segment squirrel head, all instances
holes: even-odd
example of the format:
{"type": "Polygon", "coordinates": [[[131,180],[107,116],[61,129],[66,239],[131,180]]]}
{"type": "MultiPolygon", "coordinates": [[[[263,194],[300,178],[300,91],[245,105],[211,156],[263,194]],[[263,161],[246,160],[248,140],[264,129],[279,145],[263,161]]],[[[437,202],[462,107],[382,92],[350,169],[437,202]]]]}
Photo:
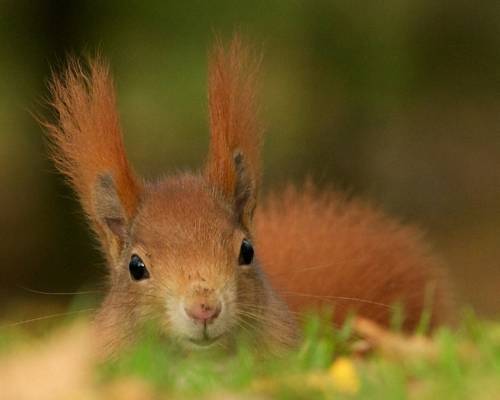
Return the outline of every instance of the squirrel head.
{"type": "Polygon", "coordinates": [[[254,253],[251,231],[241,221],[240,200],[235,197],[232,204],[202,176],[188,174],[167,179],[159,184],[145,185],[142,199],[136,214],[128,226],[116,230],[123,245],[119,256],[111,267],[112,280],[111,295],[115,297],[116,304],[132,304],[138,323],[154,318],[168,336],[173,337],[188,345],[199,346],[208,345],[220,339],[228,340],[241,324],[240,318],[253,314],[268,301],[259,265],[254,253]]]}
{"type": "Polygon", "coordinates": [[[124,342],[133,336],[138,325],[149,320],[156,320],[167,335],[189,345],[200,346],[231,341],[238,330],[250,326],[261,332],[271,328],[277,314],[287,319],[286,308],[272,292],[259,266],[257,249],[253,249],[252,220],[257,201],[260,176],[260,156],[261,129],[256,119],[255,84],[259,61],[237,36],[226,50],[218,41],[210,56],[208,92],[210,124],[210,148],[206,164],[200,173],[175,175],[151,184],[138,179],[127,160],[115,105],[113,86],[107,66],[99,59],[90,62],[89,74],[77,61],[71,61],[66,71],[52,81],[53,105],[58,116],[57,124],[46,123],[56,165],[69,178],[98,237],[109,265],[110,289],[96,320],[99,333],[106,345],[124,342]]]}

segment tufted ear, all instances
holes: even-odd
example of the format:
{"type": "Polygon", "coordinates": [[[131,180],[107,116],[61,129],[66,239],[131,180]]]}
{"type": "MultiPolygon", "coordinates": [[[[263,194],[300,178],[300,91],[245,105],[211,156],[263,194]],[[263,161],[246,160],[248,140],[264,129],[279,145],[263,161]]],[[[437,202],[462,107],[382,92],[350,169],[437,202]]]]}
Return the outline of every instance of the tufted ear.
{"type": "Polygon", "coordinates": [[[100,57],[83,64],[70,58],[67,68],[60,74],[54,76],[50,86],[52,98],[50,103],[56,114],[56,122],[42,122],[46,129],[51,146],[51,155],[58,169],[66,176],[76,193],[92,227],[98,236],[109,262],[113,264],[125,241],[130,222],[136,212],[142,191],[142,181],[137,178],[127,159],[116,106],[113,84],[107,64],[100,57]]]}
{"type": "Polygon", "coordinates": [[[256,204],[260,179],[260,165],[261,127],[257,120],[256,85],[260,56],[255,56],[248,46],[245,46],[239,36],[235,36],[226,50],[218,40],[212,51],[209,66],[209,85],[208,89],[210,120],[210,146],[208,159],[205,170],[205,176],[208,182],[218,190],[234,207],[236,217],[242,226],[250,230],[253,213],[256,204]]]}

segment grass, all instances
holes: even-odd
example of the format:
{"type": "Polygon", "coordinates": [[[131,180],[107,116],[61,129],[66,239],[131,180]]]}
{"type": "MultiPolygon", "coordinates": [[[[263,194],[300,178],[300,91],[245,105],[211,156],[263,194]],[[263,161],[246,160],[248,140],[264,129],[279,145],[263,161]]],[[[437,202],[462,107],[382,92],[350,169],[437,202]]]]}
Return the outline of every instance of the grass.
{"type": "MultiPolygon", "coordinates": [[[[147,330],[143,332],[139,341],[119,358],[94,368],[93,393],[103,393],[100,398],[113,398],[109,393],[109,387],[126,387],[125,395],[114,395],[122,399],[133,398],[129,384],[139,385],[141,399],[225,399],[395,399],[500,399],[500,323],[483,321],[467,311],[456,329],[440,329],[429,341],[416,336],[408,338],[396,333],[385,331],[377,333],[383,340],[374,342],[366,338],[360,339],[360,334],[352,321],[340,329],[333,329],[326,319],[311,315],[307,317],[303,325],[303,341],[300,347],[281,358],[264,358],[242,342],[234,355],[229,355],[214,351],[188,353],[164,342],[147,330]],[[367,342],[372,343],[368,352],[365,347],[367,342]]],[[[25,332],[25,327],[0,331],[0,371],[3,356],[21,342],[33,342],[34,338],[25,332]]]]}
{"type": "Polygon", "coordinates": [[[347,323],[341,330],[333,330],[328,323],[317,317],[309,316],[303,326],[304,340],[300,348],[281,359],[262,359],[242,343],[234,356],[210,353],[184,354],[148,335],[126,355],[103,366],[99,372],[102,384],[132,376],[147,381],[157,395],[164,395],[170,398],[201,398],[208,395],[217,398],[231,394],[232,398],[265,398],[282,399],[343,398],[396,400],[409,398],[432,399],[444,397],[455,399],[500,399],[500,324],[482,322],[468,312],[464,317],[460,327],[454,331],[443,329],[437,332],[428,345],[437,351],[431,358],[427,351],[413,351],[414,343],[408,339],[407,350],[397,355],[376,348],[368,355],[360,356],[352,349],[355,339],[351,325],[347,323]]]}

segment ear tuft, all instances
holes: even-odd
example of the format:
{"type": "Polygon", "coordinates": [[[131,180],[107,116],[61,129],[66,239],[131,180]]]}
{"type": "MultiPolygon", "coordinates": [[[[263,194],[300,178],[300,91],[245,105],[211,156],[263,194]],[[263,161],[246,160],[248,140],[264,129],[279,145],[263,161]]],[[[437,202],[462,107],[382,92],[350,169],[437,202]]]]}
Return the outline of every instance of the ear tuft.
{"type": "Polygon", "coordinates": [[[47,132],[52,157],[58,169],[65,175],[77,194],[84,210],[100,240],[105,254],[109,256],[115,250],[117,238],[122,241],[127,232],[128,224],[135,214],[138,206],[143,188],[142,181],[137,178],[126,156],[116,103],[112,77],[107,63],[99,56],[83,63],[74,58],[70,58],[65,69],[59,74],[54,75],[50,84],[51,98],[49,103],[55,113],[55,121],[41,121],[47,132]]]}
{"type": "Polygon", "coordinates": [[[261,57],[242,41],[237,34],[226,49],[218,40],[212,50],[209,66],[209,85],[208,89],[210,117],[210,147],[208,160],[205,169],[205,176],[208,182],[224,196],[226,200],[234,205],[238,219],[248,229],[255,204],[260,178],[260,153],[262,130],[257,118],[256,85],[259,66],[261,57]]]}

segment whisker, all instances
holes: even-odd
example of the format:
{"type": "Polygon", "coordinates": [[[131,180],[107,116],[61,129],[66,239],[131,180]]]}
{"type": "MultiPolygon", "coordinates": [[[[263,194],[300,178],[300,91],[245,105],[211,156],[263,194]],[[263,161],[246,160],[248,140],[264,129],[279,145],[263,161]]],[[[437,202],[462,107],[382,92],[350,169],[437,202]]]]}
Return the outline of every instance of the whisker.
{"type": "MultiPolygon", "coordinates": [[[[237,302],[233,303],[239,308],[251,310],[256,311],[260,311],[260,312],[268,310],[268,306],[251,304],[247,303],[237,302]]],[[[299,311],[289,310],[288,311],[291,315],[295,316],[299,316],[303,315],[303,313],[299,311]]]]}
{"type": "Polygon", "coordinates": [[[238,323],[238,326],[245,330],[248,333],[252,333],[252,331],[255,331],[257,327],[253,326],[250,322],[244,319],[240,313],[239,315],[235,315],[235,318],[238,323]]]}
{"type": "MultiPolygon", "coordinates": [[[[266,274],[271,277],[278,277],[287,274],[287,275],[310,271],[313,270],[329,268],[335,265],[334,263],[330,263],[328,264],[320,265],[304,267],[302,268],[292,269],[285,271],[273,274],[268,274],[270,273],[266,274]]],[[[272,264],[268,264],[268,267],[273,265],[272,264]]]]}
{"type": "MultiPolygon", "coordinates": [[[[239,310],[238,310],[237,315],[241,320],[241,317],[245,317],[250,320],[262,323],[269,323],[273,327],[278,327],[282,325],[280,321],[266,317],[261,314],[257,314],[251,311],[239,310]]],[[[338,330],[342,329],[343,325],[339,324],[334,321],[330,321],[335,329],[338,330]]],[[[352,337],[355,338],[361,339],[361,336],[351,332],[352,337]]],[[[261,331],[264,329],[258,326],[259,330],[256,331],[261,331]]],[[[274,329],[271,329],[271,332],[274,332],[274,329]]],[[[254,327],[254,329],[256,328],[258,327],[254,327]]]]}
{"type": "Polygon", "coordinates": [[[390,310],[394,310],[393,306],[383,303],[366,299],[360,298],[351,297],[343,296],[317,295],[305,293],[295,292],[289,292],[285,291],[280,293],[281,295],[286,296],[292,296],[307,297],[319,299],[330,300],[352,301],[356,301],[356,302],[374,305],[380,306],[390,310]]]}
{"type": "Polygon", "coordinates": [[[12,323],[6,324],[0,326],[0,329],[5,329],[34,322],[60,317],[93,311],[96,309],[94,308],[87,308],[87,309],[65,312],[57,313],[49,315],[33,318],[25,320],[12,323]]]}
{"type": "Polygon", "coordinates": [[[17,286],[17,287],[28,292],[36,294],[45,295],[66,296],[76,295],[91,294],[102,293],[101,291],[95,290],[87,291],[65,292],[52,292],[35,289],[30,288],[18,285],[17,286]]]}

